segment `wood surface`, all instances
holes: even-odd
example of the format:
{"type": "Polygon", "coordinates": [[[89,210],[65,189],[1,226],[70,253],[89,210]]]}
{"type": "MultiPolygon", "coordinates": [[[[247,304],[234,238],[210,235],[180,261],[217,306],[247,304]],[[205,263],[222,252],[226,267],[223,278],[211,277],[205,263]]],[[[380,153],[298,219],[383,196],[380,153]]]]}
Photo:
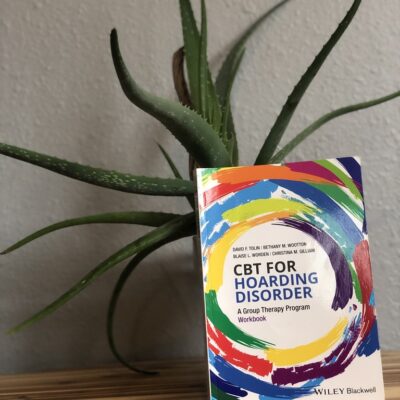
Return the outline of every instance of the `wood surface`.
{"type": "MultiPolygon", "coordinates": [[[[206,363],[202,360],[183,360],[178,361],[163,361],[140,363],[141,368],[157,369],[161,374],[153,376],[144,376],[133,373],[125,368],[117,366],[109,366],[90,369],[58,371],[53,372],[13,375],[0,375],[0,400],[8,399],[29,400],[87,399],[118,400],[207,400],[206,385],[207,376],[206,371],[206,363]]],[[[400,351],[395,352],[383,352],[384,378],[385,382],[386,400],[400,400],[400,351]]]]}

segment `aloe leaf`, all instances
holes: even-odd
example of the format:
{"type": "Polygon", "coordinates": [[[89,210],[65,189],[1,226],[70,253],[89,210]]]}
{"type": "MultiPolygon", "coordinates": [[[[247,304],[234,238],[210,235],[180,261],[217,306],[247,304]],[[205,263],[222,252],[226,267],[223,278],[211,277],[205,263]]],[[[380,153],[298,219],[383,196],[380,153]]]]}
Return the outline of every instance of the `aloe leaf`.
{"type": "Polygon", "coordinates": [[[6,144],[0,142],[0,154],[26,162],[74,179],[95,185],[119,191],[132,193],[165,196],[185,196],[194,192],[193,182],[184,180],[139,176],[88,166],[68,161],[29,150],[6,144]]]}
{"type": "Polygon", "coordinates": [[[15,333],[37,322],[55,311],[78,294],[102,275],[111,268],[130,257],[168,238],[181,232],[195,231],[195,216],[192,211],[191,213],[176,218],[159,227],[130,243],[112,255],[88,273],[78,282],[67,291],[47,306],[26,320],[22,322],[10,330],[9,333],[15,333]]]}
{"type": "Polygon", "coordinates": [[[153,252],[167,243],[174,241],[194,233],[195,232],[188,232],[180,233],[177,235],[172,235],[168,238],[140,252],[129,262],[120,275],[112,293],[108,308],[107,319],[107,335],[109,346],[113,354],[118,361],[128,368],[134,371],[147,374],[156,374],[156,371],[150,371],[139,369],[126,360],[125,359],[118,350],[115,342],[114,333],[114,318],[116,309],[120,295],[128,279],[132,273],[143,259],[153,252]]]}
{"type": "Polygon", "coordinates": [[[235,127],[231,110],[229,110],[228,117],[227,132],[228,148],[228,152],[230,155],[232,162],[233,165],[238,165],[239,159],[239,152],[238,147],[237,136],[235,127]]]}
{"type": "MultiPolygon", "coordinates": [[[[221,120],[221,111],[219,102],[207,60],[206,50],[207,44],[204,40],[206,35],[200,33],[198,29],[191,5],[190,0],[180,0],[180,5],[182,29],[184,42],[184,49],[188,75],[190,91],[194,109],[206,118],[216,131],[219,131],[221,120]],[[202,111],[201,100],[202,92],[206,93],[205,103],[202,111]],[[206,72],[201,71],[201,64],[205,65],[206,72]],[[206,85],[201,89],[201,82],[206,81],[206,85]],[[203,75],[200,82],[200,74],[203,75]],[[199,59],[203,56],[203,60],[199,59]]],[[[207,27],[205,4],[202,4],[202,28],[206,33],[207,27]]]]}
{"type": "Polygon", "coordinates": [[[208,107],[207,100],[208,95],[207,91],[208,87],[207,82],[207,70],[208,72],[207,63],[207,22],[205,2],[204,0],[201,0],[201,32],[200,39],[199,72],[199,76],[200,104],[200,112],[209,122],[212,121],[212,117],[210,114],[210,108],[208,107]]]}
{"type": "Polygon", "coordinates": [[[299,133],[271,158],[271,163],[279,163],[297,146],[302,142],[323,125],[335,118],[339,117],[346,114],[375,106],[393,99],[400,96],[400,90],[393,93],[376,99],[347,106],[337,109],[324,115],[315,121],[299,133]]]}
{"type": "Polygon", "coordinates": [[[115,212],[105,213],[69,219],[55,223],[36,231],[17,242],[0,253],[3,255],[11,252],[43,236],[62,229],[70,227],[91,224],[133,224],[158,227],[179,216],[178,214],[158,212],[144,212],[131,211],[127,212],[115,212]]]}
{"type": "MultiPolygon", "coordinates": [[[[230,127],[229,123],[231,114],[230,100],[230,96],[236,74],[239,68],[245,52],[245,48],[243,47],[240,52],[236,54],[236,57],[232,61],[232,69],[230,70],[230,74],[227,78],[227,85],[226,90],[227,90],[223,105],[222,126],[222,131],[224,132],[224,136],[226,136],[229,128],[230,127]]],[[[231,147],[230,154],[232,154],[233,150],[231,147]]]]}
{"type": "Polygon", "coordinates": [[[233,165],[238,165],[238,154],[237,137],[230,104],[230,93],[238,68],[238,60],[242,58],[242,53],[244,52],[244,48],[246,42],[257,29],[261,26],[263,22],[283,5],[290,0],[282,0],[258,18],[238,39],[233,46],[225,59],[217,76],[215,87],[221,106],[221,115],[223,129],[223,133],[226,139],[228,151],[231,157],[233,165]]]}
{"type": "Polygon", "coordinates": [[[286,129],[301,99],[326,59],[351,22],[359,7],[361,0],[354,0],[353,4],[335,31],[317,55],[314,60],[300,80],[294,88],[292,92],[289,96],[276,121],[270,131],[256,159],[255,164],[264,164],[268,163],[275,152],[286,129]]]}
{"type": "MultiPolygon", "coordinates": [[[[174,175],[177,179],[183,179],[180,173],[172,159],[164,148],[159,144],[158,145],[158,146],[163,155],[170,167],[174,175]]],[[[194,196],[189,195],[185,197],[187,198],[187,200],[193,209],[195,208],[194,200],[194,196]]]]}
{"type": "Polygon", "coordinates": [[[222,118],[222,130],[226,145],[233,165],[238,165],[238,149],[237,138],[232,114],[230,102],[230,95],[235,77],[237,72],[239,68],[245,52],[244,46],[241,51],[242,52],[237,53],[237,57],[233,61],[233,69],[231,70],[231,74],[228,78],[227,95],[225,98],[225,102],[222,108],[223,109],[222,118]]]}
{"type": "Polygon", "coordinates": [[[180,47],[173,55],[172,63],[172,67],[174,86],[180,103],[188,107],[192,108],[192,103],[186,81],[185,77],[184,68],[184,47],[180,47]]]}
{"type": "Polygon", "coordinates": [[[180,0],[179,2],[180,6],[181,20],[184,43],[184,50],[188,74],[191,98],[194,106],[196,110],[199,110],[200,102],[200,93],[198,77],[199,77],[199,56],[200,50],[199,52],[200,35],[196,23],[192,8],[189,0],[180,0]]]}
{"type": "Polygon", "coordinates": [[[229,93],[229,88],[232,77],[234,66],[239,54],[242,53],[246,42],[252,35],[262,24],[263,22],[286,3],[291,0],[282,0],[273,7],[263,14],[250,26],[246,30],[235,43],[225,59],[217,76],[215,87],[221,104],[226,104],[229,93]]]}
{"type": "Polygon", "coordinates": [[[166,160],[174,175],[176,179],[183,179],[182,176],[176,166],[172,159],[167,152],[163,147],[163,146],[157,143],[158,146],[161,152],[166,160]]]}
{"type": "Polygon", "coordinates": [[[156,374],[159,372],[145,370],[138,368],[133,365],[123,357],[117,348],[114,336],[114,318],[115,312],[120,295],[124,287],[126,282],[135,268],[136,268],[141,261],[158,248],[162,246],[162,243],[151,246],[147,249],[140,252],[134,257],[124,269],[120,275],[112,293],[108,308],[107,317],[107,336],[109,347],[114,356],[121,364],[134,371],[140,373],[152,375],[156,374]]]}
{"type": "Polygon", "coordinates": [[[122,88],[129,100],[144,111],[151,115],[161,122],[177,139],[196,160],[202,166],[214,167],[229,166],[229,156],[224,146],[217,133],[210,124],[194,111],[184,106],[177,102],[170,101],[156,96],[140,88],[131,76],[124,62],[119,48],[117,32],[113,29],[110,37],[112,54],[115,68],[122,88]]]}

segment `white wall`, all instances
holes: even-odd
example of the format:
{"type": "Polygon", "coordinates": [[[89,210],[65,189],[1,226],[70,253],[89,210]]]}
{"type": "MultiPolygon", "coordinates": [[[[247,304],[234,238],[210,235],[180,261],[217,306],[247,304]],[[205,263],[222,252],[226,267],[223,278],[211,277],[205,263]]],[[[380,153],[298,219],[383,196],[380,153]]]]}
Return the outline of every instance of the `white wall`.
{"type": "MultiPolygon", "coordinates": [[[[170,151],[182,170],[186,170],[187,160],[180,145],[156,122],[130,104],[121,91],[114,72],[108,44],[111,27],[118,27],[122,50],[131,71],[143,86],[162,96],[174,97],[170,68],[172,52],[182,44],[176,0],[69,0],[0,0],[0,140],[6,142],[93,165],[141,174],[169,176],[168,169],[155,144],[159,141],[170,151]]],[[[128,226],[88,226],[58,232],[0,259],[0,370],[4,372],[37,370],[84,366],[112,361],[105,337],[105,314],[110,293],[121,268],[111,271],[57,313],[22,333],[7,337],[5,330],[47,304],[99,262],[146,229],[128,226]]],[[[399,348],[400,331],[399,204],[400,99],[369,110],[346,116],[327,125],[291,155],[290,160],[321,158],[358,154],[363,158],[365,188],[382,347],[399,348]]],[[[243,163],[251,163],[289,92],[349,7],[351,0],[294,0],[267,22],[250,43],[234,89],[234,108],[243,163]]],[[[142,265],[128,285],[118,312],[118,339],[125,354],[139,358],[161,358],[201,355],[203,348],[200,281],[192,265],[190,239],[155,254],[142,265]]],[[[400,2],[396,0],[364,0],[356,18],[308,91],[289,128],[288,138],[322,114],[339,106],[380,96],[400,88],[400,2]]],[[[88,185],[0,156],[0,247],[5,247],[35,229],[64,218],[112,210],[160,210],[181,211],[188,209],[184,200],[134,196],[88,185]]],[[[271,0],[208,0],[211,66],[217,69],[226,51],[241,31],[263,11],[275,3],[271,0]]]]}

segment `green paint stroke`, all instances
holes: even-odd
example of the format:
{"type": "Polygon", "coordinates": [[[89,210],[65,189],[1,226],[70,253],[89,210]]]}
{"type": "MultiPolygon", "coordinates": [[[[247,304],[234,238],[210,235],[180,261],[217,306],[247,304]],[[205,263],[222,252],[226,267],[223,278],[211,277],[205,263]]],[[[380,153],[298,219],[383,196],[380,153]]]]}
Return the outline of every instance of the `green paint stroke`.
{"type": "Polygon", "coordinates": [[[320,190],[326,194],[330,197],[336,202],[360,221],[362,222],[364,218],[364,212],[363,208],[352,199],[342,188],[335,185],[327,184],[310,184],[310,186],[314,187],[319,190],[320,190]]]}
{"type": "Polygon", "coordinates": [[[349,265],[349,269],[351,273],[353,287],[355,291],[356,297],[359,302],[362,303],[362,294],[360,284],[357,273],[355,270],[354,265],[354,263],[348,263],[349,265]]]}
{"type": "Polygon", "coordinates": [[[327,160],[320,160],[315,162],[327,169],[339,178],[355,197],[358,200],[362,200],[362,197],[360,192],[357,187],[354,183],[352,179],[340,169],[337,167],[331,162],[327,160]]]}
{"type": "Polygon", "coordinates": [[[206,184],[212,175],[220,169],[218,168],[203,168],[201,171],[201,176],[203,186],[205,184],[206,184]]]}
{"type": "Polygon", "coordinates": [[[223,218],[232,223],[250,219],[263,214],[274,212],[282,212],[287,211],[295,215],[300,213],[307,214],[314,214],[315,210],[297,201],[277,198],[278,199],[273,198],[271,199],[258,199],[236,207],[223,213],[223,218]]]}
{"type": "Polygon", "coordinates": [[[274,345],[273,344],[254,337],[249,335],[233,324],[220,308],[218,302],[216,292],[212,290],[205,295],[206,303],[206,313],[208,318],[216,328],[233,341],[240,344],[251,348],[260,349],[267,349],[274,345]]]}

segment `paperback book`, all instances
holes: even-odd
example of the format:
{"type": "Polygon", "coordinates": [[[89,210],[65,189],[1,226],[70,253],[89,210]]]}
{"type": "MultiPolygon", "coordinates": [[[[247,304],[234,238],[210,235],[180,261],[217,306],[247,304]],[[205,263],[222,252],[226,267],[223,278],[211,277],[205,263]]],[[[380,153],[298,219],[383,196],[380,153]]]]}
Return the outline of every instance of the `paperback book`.
{"type": "Polygon", "coordinates": [[[259,166],[197,169],[199,225],[201,245],[209,370],[210,400],[234,399],[259,400],[308,398],[313,399],[384,399],[384,391],[363,193],[360,162],[356,157],[341,158],[259,166]]]}

